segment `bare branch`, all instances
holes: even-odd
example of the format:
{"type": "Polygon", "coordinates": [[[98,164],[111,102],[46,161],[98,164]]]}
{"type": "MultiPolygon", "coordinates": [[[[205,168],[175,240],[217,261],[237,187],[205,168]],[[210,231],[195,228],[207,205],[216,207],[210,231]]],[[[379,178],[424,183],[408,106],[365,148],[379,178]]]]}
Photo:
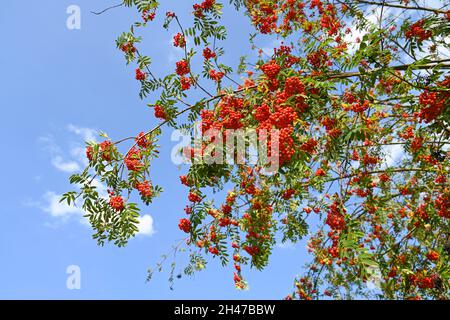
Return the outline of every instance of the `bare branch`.
{"type": "Polygon", "coordinates": [[[101,11],[97,12],[91,11],[91,13],[96,15],[100,15],[112,9],[119,8],[117,7],[121,7],[125,4],[124,3],[123,1],[122,3],[115,5],[109,7],[101,11]]]}

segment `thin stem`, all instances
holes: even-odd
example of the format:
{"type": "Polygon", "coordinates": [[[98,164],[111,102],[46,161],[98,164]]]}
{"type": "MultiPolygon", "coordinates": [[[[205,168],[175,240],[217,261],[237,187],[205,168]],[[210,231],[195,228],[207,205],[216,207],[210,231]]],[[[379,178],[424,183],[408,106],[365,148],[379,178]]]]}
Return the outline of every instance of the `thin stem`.
{"type": "Polygon", "coordinates": [[[372,174],[396,172],[396,173],[401,172],[434,172],[437,170],[435,169],[431,169],[411,168],[403,168],[391,169],[391,170],[387,168],[388,169],[382,170],[376,170],[368,172],[360,172],[337,177],[329,180],[325,181],[325,183],[333,182],[333,181],[356,177],[361,174],[371,175],[372,174]]]}
{"type": "Polygon", "coordinates": [[[380,5],[388,7],[397,8],[408,10],[418,10],[432,12],[436,14],[445,14],[449,11],[445,11],[433,8],[420,6],[409,6],[398,4],[392,4],[384,2],[369,1],[363,0],[356,0],[356,2],[361,4],[376,5],[380,5]]]}
{"type": "MultiPolygon", "coordinates": [[[[155,127],[149,131],[144,134],[145,137],[147,137],[170,121],[176,118],[195,107],[197,105],[195,104],[189,106],[175,114],[174,116],[160,123],[155,127]]],[[[218,95],[214,96],[203,102],[203,104],[208,104],[208,103],[221,98],[228,94],[224,93],[223,93],[218,95]]],[[[249,89],[252,89],[257,86],[252,86],[254,87],[248,87],[237,90],[232,93],[236,94],[242,92],[249,89]]],[[[133,145],[125,155],[125,158],[129,153],[137,144],[137,142],[136,141],[133,145]]],[[[123,139],[119,142],[122,142],[126,140],[134,139],[136,137],[129,137],[124,139],[123,139]]]]}
{"type": "Polygon", "coordinates": [[[121,7],[125,4],[124,3],[123,1],[122,3],[115,5],[109,7],[101,11],[97,12],[91,11],[91,13],[96,15],[100,15],[110,10],[116,8],[121,7]]]}
{"type": "MultiPolygon", "coordinates": [[[[191,67],[190,69],[190,75],[196,86],[197,86],[204,92],[211,97],[213,97],[214,96],[201,86],[195,78],[192,72],[191,67]]],[[[184,29],[181,24],[178,18],[178,16],[175,16],[175,19],[182,33],[183,37],[186,43],[186,38],[186,37],[184,29]]],[[[187,42],[184,46],[184,49],[185,59],[188,60],[187,47],[187,42]]]]}

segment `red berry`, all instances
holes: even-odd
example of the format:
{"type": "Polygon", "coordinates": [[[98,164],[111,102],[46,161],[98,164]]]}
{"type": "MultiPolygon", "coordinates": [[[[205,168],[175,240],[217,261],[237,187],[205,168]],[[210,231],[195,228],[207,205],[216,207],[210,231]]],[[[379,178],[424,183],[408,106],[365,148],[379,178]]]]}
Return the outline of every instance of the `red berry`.
{"type": "Polygon", "coordinates": [[[185,233],[189,233],[191,228],[191,224],[189,220],[185,218],[181,219],[180,220],[178,226],[180,229],[181,230],[185,232],[185,233]]]}
{"type": "Polygon", "coordinates": [[[138,68],[137,70],[136,68],[136,77],[135,75],[136,80],[142,81],[145,80],[147,75],[138,68]]]}
{"type": "Polygon", "coordinates": [[[180,76],[186,75],[186,74],[190,73],[190,69],[187,61],[186,60],[183,60],[176,62],[176,73],[180,76]]]}
{"type": "Polygon", "coordinates": [[[112,209],[117,210],[115,211],[120,211],[124,209],[124,202],[122,197],[120,196],[112,196],[109,203],[112,209]]]}

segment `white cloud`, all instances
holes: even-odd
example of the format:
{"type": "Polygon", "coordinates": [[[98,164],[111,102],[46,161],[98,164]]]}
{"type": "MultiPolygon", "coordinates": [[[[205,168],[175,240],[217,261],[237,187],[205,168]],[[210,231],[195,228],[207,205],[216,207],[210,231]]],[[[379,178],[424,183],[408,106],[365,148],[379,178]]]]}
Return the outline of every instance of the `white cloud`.
{"type": "MultiPolygon", "coordinates": [[[[48,226],[57,227],[60,222],[66,222],[72,219],[79,222],[81,225],[90,226],[88,219],[84,216],[86,212],[81,207],[81,203],[77,202],[77,206],[72,205],[70,206],[64,201],[60,202],[62,195],[52,191],[48,191],[43,196],[41,201],[29,201],[24,203],[24,205],[29,206],[36,207],[49,214],[53,218],[51,223],[47,223],[48,226]]],[[[155,233],[154,226],[154,221],[151,215],[146,214],[137,218],[139,222],[137,236],[143,236],[147,237],[151,236],[155,233]]],[[[106,188],[104,186],[97,189],[101,198],[106,192],[106,188]]],[[[93,182],[93,185],[98,185],[99,182],[93,182]]]]}
{"type": "Polygon", "coordinates": [[[138,228],[139,228],[137,235],[146,236],[150,236],[154,234],[153,217],[147,214],[138,218],[139,222],[138,228]]]}
{"type": "MultiPolygon", "coordinates": [[[[184,48],[176,47],[173,44],[173,39],[176,34],[175,32],[165,43],[163,44],[168,46],[168,61],[170,65],[171,65],[185,57],[184,48]]],[[[190,37],[186,38],[186,44],[187,48],[191,48],[191,42],[190,37]]]]}
{"type": "Polygon", "coordinates": [[[180,53],[178,53],[176,49],[170,49],[168,55],[168,61],[170,65],[171,65],[180,60],[184,57],[184,55],[180,53]]]}
{"type": "Polygon", "coordinates": [[[97,131],[95,129],[79,127],[71,124],[66,127],[69,132],[73,133],[82,138],[83,142],[78,138],[76,142],[72,142],[68,152],[63,152],[62,148],[55,142],[55,138],[51,135],[39,138],[38,142],[44,145],[44,149],[51,155],[51,164],[57,169],[63,172],[69,173],[73,173],[81,170],[82,167],[87,165],[87,161],[85,152],[84,141],[91,141],[96,142],[97,131]],[[72,159],[66,160],[67,157],[71,157],[72,159]]]}
{"type": "MultiPolygon", "coordinates": [[[[50,154],[50,163],[58,170],[67,173],[80,172],[83,166],[87,164],[85,147],[83,146],[80,138],[76,141],[70,142],[66,152],[55,142],[55,138],[50,135],[38,139],[38,142],[44,145],[44,150],[50,154]],[[69,160],[64,159],[69,157],[69,160]]],[[[74,219],[83,225],[90,225],[88,220],[85,216],[85,211],[83,210],[81,201],[76,202],[76,205],[69,206],[66,202],[59,202],[62,195],[52,191],[47,191],[39,201],[29,201],[24,203],[24,205],[36,207],[53,217],[52,222],[45,224],[52,227],[57,227],[59,223],[74,219]]],[[[147,214],[138,218],[139,223],[137,235],[142,236],[150,236],[154,234],[153,217],[147,214]]],[[[96,130],[88,128],[83,128],[71,124],[67,126],[67,130],[82,138],[85,141],[96,141],[96,130]]],[[[106,185],[96,178],[92,180],[91,186],[96,187],[99,197],[105,199],[109,198],[106,185]]]]}
{"type": "Polygon", "coordinates": [[[69,173],[73,173],[81,170],[80,166],[77,162],[73,161],[64,161],[62,157],[58,155],[59,156],[54,156],[51,160],[52,165],[59,170],[65,172],[69,173]]]}
{"type": "Polygon", "coordinates": [[[93,178],[91,185],[95,187],[96,187],[96,191],[97,191],[100,197],[105,199],[108,198],[107,188],[105,184],[102,183],[99,179],[95,178],[94,180],[93,178]]]}
{"type": "MultiPolygon", "coordinates": [[[[419,19],[423,12],[410,10],[403,10],[399,8],[388,7],[384,7],[382,11],[381,7],[376,5],[364,5],[365,9],[364,16],[371,24],[378,25],[381,14],[383,11],[382,19],[383,17],[383,27],[387,27],[385,21],[392,21],[400,23],[405,17],[412,17],[412,20],[419,19]]],[[[356,38],[362,39],[364,35],[368,33],[368,29],[358,29],[356,25],[351,25],[350,28],[351,32],[344,37],[344,41],[349,42],[348,51],[351,55],[359,48],[359,44],[355,43],[356,38]]],[[[446,4],[448,8],[448,0],[420,0],[417,4],[425,7],[436,8],[443,8],[446,4]]],[[[448,50],[441,46],[437,48],[444,56],[449,54],[448,50]]],[[[402,57],[408,61],[410,57],[402,57]]]]}
{"type": "Polygon", "coordinates": [[[375,9],[375,12],[370,8],[366,10],[365,19],[370,23],[368,27],[364,29],[363,28],[359,28],[355,25],[350,26],[350,33],[345,35],[343,40],[348,43],[348,53],[352,54],[356,52],[359,47],[359,43],[356,42],[357,39],[362,40],[365,34],[369,33],[370,24],[375,24],[380,14],[380,9],[375,9]]]}
{"type": "Polygon", "coordinates": [[[280,39],[275,39],[267,46],[263,46],[261,49],[264,53],[266,55],[269,57],[271,57],[274,53],[274,48],[280,47],[282,45],[283,41],[280,39]]]}
{"type": "Polygon", "coordinates": [[[57,169],[63,172],[72,173],[80,170],[81,168],[79,164],[75,161],[71,160],[65,160],[62,155],[63,153],[60,147],[56,143],[53,136],[49,135],[49,136],[38,138],[38,142],[44,145],[44,150],[50,154],[51,160],[51,164],[57,169]]]}
{"type": "Polygon", "coordinates": [[[422,0],[418,1],[418,3],[420,6],[424,6],[432,8],[440,8],[447,4],[448,7],[448,0],[422,0]]]}
{"type": "Polygon", "coordinates": [[[85,141],[89,141],[96,142],[96,137],[98,134],[96,130],[91,128],[78,127],[78,126],[71,124],[70,123],[67,127],[69,131],[76,134],[77,135],[81,136],[85,141]]]}
{"type": "MultiPolygon", "coordinates": [[[[450,49],[441,44],[437,45],[435,49],[434,53],[432,53],[431,49],[435,44],[431,41],[426,41],[422,43],[422,50],[417,52],[415,56],[419,59],[422,59],[428,56],[432,55],[433,57],[435,56],[440,59],[446,59],[450,57],[450,49]]],[[[416,73],[420,74],[425,75],[427,74],[427,70],[417,70],[416,73]]],[[[440,38],[435,39],[440,42],[445,42],[445,38],[440,37],[440,38]]]]}
{"type": "Polygon", "coordinates": [[[37,142],[43,145],[44,145],[44,150],[50,153],[51,154],[57,154],[61,152],[61,150],[57,145],[55,142],[54,137],[50,135],[47,136],[39,137],[37,142]]]}
{"type": "Polygon", "coordinates": [[[51,191],[45,193],[43,197],[46,204],[38,204],[39,208],[40,206],[44,212],[50,213],[51,216],[54,217],[66,219],[70,216],[78,215],[79,216],[83,216],[84,212],[81,208],[73,206],[69,206],[66,202],[60,202],[61,195],[55,193],[51,191]]]}
{"type": "Polygon", "coordinates": [[[391,145],[383,146],[383,151],[385,155],[385,157],[384,161],[382,165],[383,168],[390,167],[396,164],[397,162],[402,160],[406,155],[405,151],[404,153],[403,145],[397,144],[393,145],[391,145]]]}
{"type": "Polygon", "coordinates": [[[281,249],[295,249],[295,245],[294,243],[290,241],[283,242],[279,241],[281,242],[277,242],[276,246],[281,249]]]}
{"type": "Polygon", "coordinates": [[[84,166],[87,166],[88,164],[88,160],[86,156],[86,148],[78,144],[73,144],[75,145],[71,146],[70,151],[69,151],[72,158],[74,159],[84,166]]]}

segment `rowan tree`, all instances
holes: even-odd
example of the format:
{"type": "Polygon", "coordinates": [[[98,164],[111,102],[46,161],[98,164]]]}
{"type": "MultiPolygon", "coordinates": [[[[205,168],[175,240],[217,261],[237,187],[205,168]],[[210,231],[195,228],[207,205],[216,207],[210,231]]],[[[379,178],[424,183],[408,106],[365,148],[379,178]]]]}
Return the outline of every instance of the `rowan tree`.
{"type": "MultiPolygon", "coordinates": [[[[105,135],[102,143],[88,142],[86,152],[90,164],[83,172],[72,176],[70,182],[79,186],[80,190],[66,193],[62,200],[81,204],[95,232],[94,237],[101,245],[108,241],[123,247],[138,230],[139,206],[151,204],[163,189],[152,183],[152,161],[158,154],[158,138],[166,127],[193,133],[198,122],[202,133],[212,130],[221,136],[232,130],[251,130],[258,135],[257,143],[280,161],[277,170],[269,172],[265,161],[249,164],[245,162],[208,163],[194,159],[214,152],[208,147],[217,141],[210,137],[180,151],[191,161],[187,174],[179,178],[186,187],[187,205],[173,234],[185,233],[190,262],[185,271],[186,275],[203,269],[212,256],[235,267],[233,278],[238,290],[248,286],[241,266],[263,269],[268,263],[278,235],[285,241],[297,242],[308,237],[308,249],[297,254],[310,255],[310,262],[300,272],[287,299],[359,298],[406,299],[448,299],[450,291],[450,192],[449,188],[450,86],[450,18],[449,3],[440,7],[426,7],[416,1],[354,0],[242,0],[193,2],[190,20],[182,21],[176,12],[160,12],[157,0],[125,0],[122,5],[138,11],[141,17],[130,29],[119,36],[116,44],[141,85],[140,97],[153,111],[158,123],[156,127],[120,140],[113,140],[105,135]],[[236,14],[245,15],[255,30],[248,39],[255,58],[242,57],[238,65],[227,66],[222,60],[227,50],[220,45],[227,38],[227,21],[221,18],[224,6],[234,7],[236,14]],[[144,29],[160,27],[176,32],[172,45],[184,49],[184,57],[164,74],[154,74],[150,57],[145,54],[147,39],[140,35],[144,29]],[[257,46],[257,39],[276,39],[279,44],[269,54],[257,46]],[[375,273],[379,273],[380,291],[374,294],[365,284],[375,273]],[[97,178],[108,187],[109,198],[102,198],[92,183],[97,178]],[[401,149],[403,155],[396,161],[386,161],[393,147],[401,149]],[[272,143],[275,139],[279,143],[274,150],[272,143]],[[142,204],[133,201],[137,194],[142,204]]],[[[247,137],[246,147],[254,143],[247,137]]]]}

